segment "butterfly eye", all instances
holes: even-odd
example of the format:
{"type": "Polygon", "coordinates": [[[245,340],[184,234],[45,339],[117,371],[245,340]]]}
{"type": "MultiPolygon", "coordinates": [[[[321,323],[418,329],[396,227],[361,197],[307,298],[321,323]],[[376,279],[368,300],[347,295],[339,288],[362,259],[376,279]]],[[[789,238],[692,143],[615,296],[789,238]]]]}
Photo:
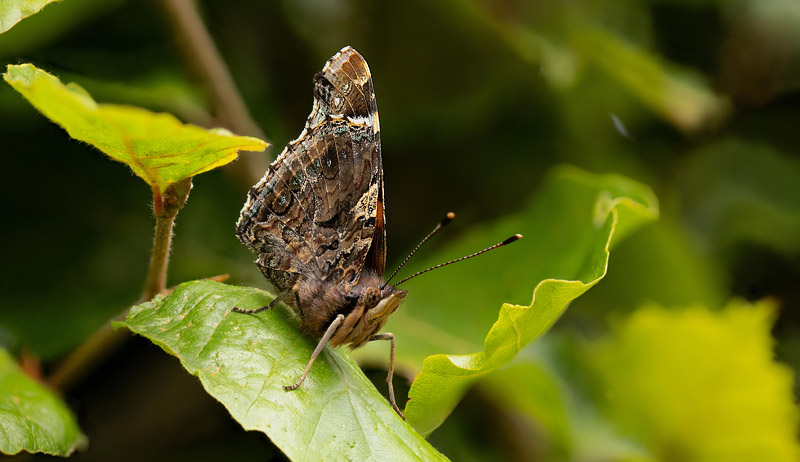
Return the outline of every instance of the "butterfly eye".
{"type": "Polygon", "coordinates": [[[365,306],[368,309],[375,307],[380,302],[381,298],[381,293],[379,288],[373,286],[368,288],[364,291],[363,298],[365,306]]]}

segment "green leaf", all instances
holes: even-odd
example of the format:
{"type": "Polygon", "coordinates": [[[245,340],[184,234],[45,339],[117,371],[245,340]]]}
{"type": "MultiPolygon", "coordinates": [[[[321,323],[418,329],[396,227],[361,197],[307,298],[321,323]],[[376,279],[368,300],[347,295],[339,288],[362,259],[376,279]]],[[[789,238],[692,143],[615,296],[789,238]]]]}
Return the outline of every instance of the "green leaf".
{"type": "Polygon", "coordinates": [[[231,162],[237,157],[238,151],[259,151],[265,149],[268,144],[255,138],[235,136],[223,129],[208,130],[189,124],[183,124],[170,114],[150,112],[136,107],[109,104],[97,104],[84,89],[73,83],[64,86],[56,77],[29,64],[9,65],[5,80],[46,116],[62,127],[74,138],[93,145],[114,159],[126,164],[156,191],[162,193],[172,184],[231,162]]]}
{"type": "Polygon", "coordinates": [[[352,359],[328,347],[318,358],[306,380],[299,389],[287,392],[281,387],[295,382],[302,372],[316,344],[315,340],[301,333],[287,309],[278,308],[256,315],[247,315],[230,312],[233,307],[256,308],[267,304],[272,297],[257,289],[231,286],[207,281],[196,281],[180,285],[171,295],[131,308],[126,322],[118,324],[148,338],[179,359],[190,373],[199,377],[206,390],[223,404],[245,429],[262,431],[293,460],[446,460],[393,411],[386,398],[380,395],[352,359]]]}
{"type": "Polygon", "coordinates": [[[0,34],[8,30],[23,19],[36,13],[45,6],[58,0],[0,0],[0,34]]]}
{"type": "Polygon", "coordinates": [[[38,452],[61,456],[68,456],[75,450],[86,446],[87,440],[80,430],[74,417],[68,408],[54,393],[25,374],[16,364],[12,357],[6,350],[0,349],[0,452],[12,455],[24,450],[33,453],[38,452]]]}
{"type": "Polygon", "coordinates": [[[699,305],[679,310],[669,310],[655,305],[645,306],[616,327],[614,336],[587,349],[585,357],[590,358],[600,380],[598,388],[602,390],[602,406],[619,428],[648,447],[658,460],[750,461],[796,461],[800,455],[800,447],[796,437],[800,415],[794,401],[792,369],[774,361],[770,331],[775,317],[775,302],[764,302],[754,305],[738,301],[719,311],[711,311],[699,305]]]}
{"type": "MultiPolygon", "coordinates": [[[[436,355],[425,358],[422,370],[412,385],[406,416],[419,432],[428,434],[441,424],[460,399],[465,389],[477,378],[511,361],[522,348],[546,331],[558,318],[569,303],[603,278],[606,272],[611,238],[626,235],[645,222],[655,219],[658,213],[657,199],[646,186],[617,175],[595,175],[570,167],[561,167],[551,174],[536,202],[521,213],[496,225],[491,234],[521,232],[526,236],[513,251],[500,250],[482,260],[485,265],[457,265],[437,276],[409,284],[408,306],[397,311],[386,328],[398,337],[398,355],[406,349],[422,352],[455,350],[476,344],[476,332],[490,325],[498,292],[509,300],[530,299],[530,287],[536,286],[530,305],[503,304],[496,320],[483,341],[483,352],[462,355],[436,355]],[[458,288],[443,296],[441,287],[458,288]],[[481,326],[472,319],[490,320],[481,326]],[[420,341],[407,342],[406,337],[420,341]]],[[[475,235],[468,235],[447,252],[464,254],[477,248],[475,235]]],[[[486,231],[476,233],[485,240],[486,231]]]]}

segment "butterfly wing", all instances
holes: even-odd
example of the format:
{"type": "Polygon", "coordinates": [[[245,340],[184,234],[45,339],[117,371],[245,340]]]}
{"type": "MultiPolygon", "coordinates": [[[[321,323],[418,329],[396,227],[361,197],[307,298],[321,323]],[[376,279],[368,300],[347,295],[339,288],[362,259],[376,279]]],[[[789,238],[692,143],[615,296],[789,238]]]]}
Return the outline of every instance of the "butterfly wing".
{"type": "Polygon", "coordinates": [[[352,48],[346,47],[331,58],[315,78],[314,105],[301,135],[289,144],[270,167],[265,176],[251,191],[237,224],[237,235],[242,243],[260,256],[257,262],[263,273],[281,290],[287,290],[301,274],[313,274],[332,282],[354,282],[365,267],[382,274],[385,258],[385,237],[382,203],[383,185],[378,118],[371,77],[366,61],[352,48]]]}
{"type": "Polygon", "coordinates": [[[339,130],[337,149],[344,165],[352,162],[353,172],[346,172],[344,168],[340,168],[340,199],[343,205],[340,227],[340,240],[339,251],[331,267],[331,276],[350,282],[358,278],[364,268],[382,274],[385,261],[385,242],[384,216],[382,207],[383,195],[383,175],[380,138],[380,126],[372,79],[367,63],[361,55],[350,47],[346,47],[330,59],[316,79],[315,91],[318,101],[328,109],[333,120],[344,122],[333,130],[339,130]],[[351,153],[351,159],[342,159],[341,152],[351,153]]]}

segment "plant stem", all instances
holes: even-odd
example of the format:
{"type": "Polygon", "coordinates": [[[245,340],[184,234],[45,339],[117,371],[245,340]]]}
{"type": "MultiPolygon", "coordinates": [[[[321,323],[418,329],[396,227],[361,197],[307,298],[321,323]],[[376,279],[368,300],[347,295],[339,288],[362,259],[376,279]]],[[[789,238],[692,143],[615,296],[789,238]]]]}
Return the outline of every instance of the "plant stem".
{"type": "Polygon", "coordinates": [[[156,221],[154,236],[154,242],[144,291],[141,298],[141,302],[148,301],[157,295],[166,291],[167,273],[167,269],[172,240],[175,216],[162,214],[155,217],[156,221]]]}
{"type": "Polygon", "coordinates": [[[158,189],[154,189],[153,200],[153,209],[156,223],[152,253],[144,291],[141,298],[140,303],[148,301],[157,295],[166,292],[167,272],[175,218],[185,204],[192,186],[191,177],[174,184],[169,185],[162,195],[158,189]]]}
{"type": "MultiPolygon", "coordinates": [[[[268,138],[253,120],[245,104],[223,59],[213,41],[193,1],[189,0],[160,0],[156,3],[161,7],[173,30],[177,42],[186,62],[192,69],[208,92],[215,114],[223,124],[238,134],[256,137],[268,142],[268,138]]],[[[248,186],[258,181],[267,169],[269,157],[254,153],[240,156],[241,161],[231,166],[240,169],[239,174],[248,186]]]]}
{"type": "Polygon", "coordinates": [[[104,324],[65,358],[58,365],[48,377],[47,382],[52,388],[63,391],[69,389],[90,371],[118,348],[128,337],[124,331],[115,331],[110,323],[123,320],[125,312],[104,324]]]}

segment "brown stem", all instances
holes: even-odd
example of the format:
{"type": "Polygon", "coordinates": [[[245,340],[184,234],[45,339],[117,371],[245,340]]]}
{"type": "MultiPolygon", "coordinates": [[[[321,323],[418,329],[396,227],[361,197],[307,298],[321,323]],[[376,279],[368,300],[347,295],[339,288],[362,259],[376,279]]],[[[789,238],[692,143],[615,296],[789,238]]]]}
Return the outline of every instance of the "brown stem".
{"type": "MultiPolygon", "coordinates": [[[[253,136],[269,142],[268,138],[253,120],[244,102],[224,61],[205,26],[193,0],[158,0],[157,4],[161,7],[173,30],[177,42],[185,60],[206,88],[216,115],[222,123],[238,134],[253,136]]],[[[254,153],[241,156],[241,161],[235,164],[233,168],[240,168],[239,175],[249,185],[258,181],[267,169],[268,157],[254,153]]]]}
{"type": "Polygon", "coordinates": [[[69,389],[78,382],[97,365],[113,353],[128,337],[124,331],[114,330],[111,325],[112,322],[124,320],[125,314],[124,312],[102,326],[58,364],[47,379],[47,383],[55,389],[64,391],[69,389]]]}
{"type": "Polygon", "coordinates": [[[162,195],[158,189],[154,189],[154,202],[153,207],[156,223],[153,248],[144,290],[140,302],[148,301],[157,295],[167,291],[167,270],[172,241],[174,221],[187,199],[192,186],[191,177],[177,183],[169,185],[162,195]]]}
{"type": "Polygon", "coordinates": [[[163,214],[160,216],[155,216],[156,222],[153,248],[144,291],[141,298],[142,302],[150,300],[157,295],[166,291],[167,273],[167,268],[169,260],[169,254],[171,247],[175,215],[167,215],[163,214]]]}

